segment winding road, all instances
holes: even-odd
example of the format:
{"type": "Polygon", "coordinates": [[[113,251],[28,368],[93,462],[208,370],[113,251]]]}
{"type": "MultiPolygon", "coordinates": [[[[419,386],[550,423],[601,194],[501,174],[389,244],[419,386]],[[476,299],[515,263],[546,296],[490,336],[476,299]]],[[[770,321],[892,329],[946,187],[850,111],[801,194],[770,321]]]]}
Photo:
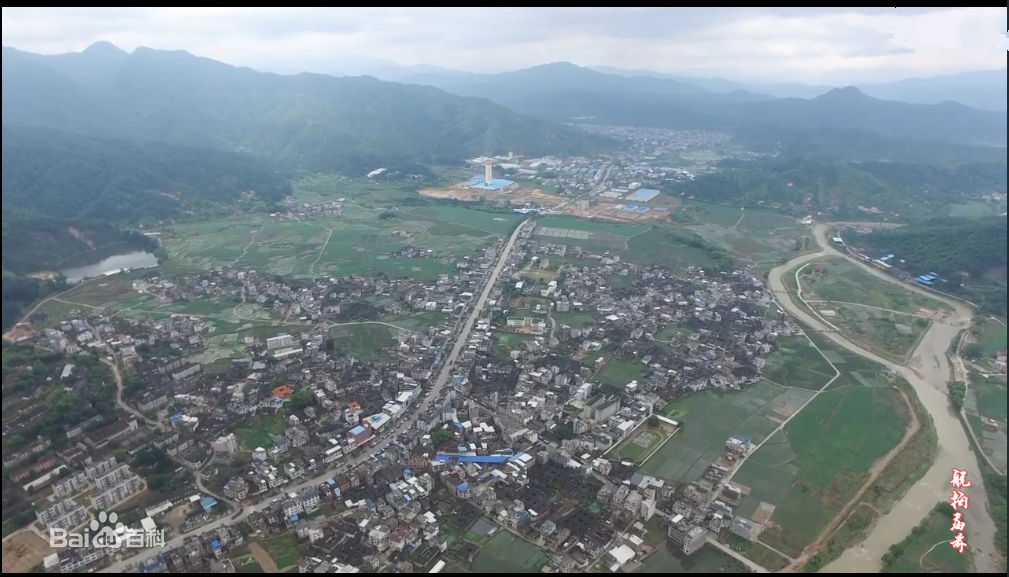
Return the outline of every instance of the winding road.
{"type": "Polygon", "coordinates": [[[835,249],[827,238],[828,226],[821,224],[814,227],[815,238],[821,248],[820,252],[801,256],[773,269],[769,276],[769,287],[784,310],[838,345],[869,360],[880,364],[905,378],[913,387],[920,401],[932,418],[938,438],[938,451],[935,461],[925,474],[886,515],[879,519],[863,542],[847,550],[836,560],[824,568],[822,572],[879,572],[882,567],[881,559],[890,546],[904,539],[938,502],[947,500],[950,494],[949,480],[953,468],[968,470],[973,484],[968,493],[971,507],[965,513],[967,540],[973,552],[978,572],[999,572],[999,567],[995,545],[995,526],[987,512],[987,497],[977,460],[956,412],[950,407],[945,386],[950,377],[950,367],[946,352],[961,329],[969,327],[973,312],[964,304],[911,286],[835,249]],[[915,350],[907,366],[898,365],[860,347],[833,331],[796,302],[785,281],[786,275],[796,267],[827,257],[844,257],[880,279],[943,301],[952,306],[956,312],[939,321],[933,322],[915,350]]]}
{"type": "MultiPolygon", "coordinates": [[[[433,401],[439,398],[439,393],[450,380],[455,362],[467,343],[475,323],[479,319],[502,272],[508,265],[510,255],[517,241],[530,222],[526,220],[519,225],[505,243],[493,268],[485,279],[483,287],[468,316],[459,330],[454,345],[445,360],[431,388],[424,392],[422,399],[407,418],[402,419],[394,428],[383,436],[385,440],[365,450],[334,468],[294,486],[286,486],[283,490],[298,492],[304,489],[316,486],[337,474],[356,467],[389,445],[389,439],[403,434],[414,427],[417,416],[424,414],[433,401]]],[[[241,522],[251,514],[265,509],[270,503],[272,495],[238,510],[236,515],[219,519],[190,532],[167,541],[164,548],[144,549],[134,556],[105,567],[101,572],[121,573],[128,571],[139,562],[155,556],[182,543],[184,537],[202,534],[225,525],[241,522]]]]}
{"type": "MultiPolygon", "coordinates": [[[[141,420],[151,427],[160,432],[164,432],[168,429],[163,423],[159,423],[149,418],[141,412],[130,405],[123,398],[123,380],[117,362],[102,357],[101,361],[109,367],[113,374],[117,389],[116,394],[116,402],[119,407],[141,420]]],[[[200,470],[191,470],[196,487],[204,494],[214,497],[216,500],[227,503],[231,507],[236,510],[239,508],[238,504],[206,488],[202,481],[202,476],[200,470]]],[[[186,466],[175,458],[169,457],[180,466],[184,467],[186,466]]]]}

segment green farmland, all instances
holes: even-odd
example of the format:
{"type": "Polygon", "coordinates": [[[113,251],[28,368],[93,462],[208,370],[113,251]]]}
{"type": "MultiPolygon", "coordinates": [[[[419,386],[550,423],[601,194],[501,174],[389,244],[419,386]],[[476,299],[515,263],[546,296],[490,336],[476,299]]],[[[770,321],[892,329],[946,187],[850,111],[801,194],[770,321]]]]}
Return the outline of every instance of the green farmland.
{"type": "Polygon", "coordinates": [[[223,219],[176,225],[163,234],[162,243],[170,257],[162,270],[181,272],[207,270],[228,266],[248,268],[267,274],[306,278],[329,275],[376,274],[429,280],[454,271],[453,260],[475,254],[495,237],[506,235],[518,220],[515,215],[485,212],[461,207],[424,207],[395,211],[382,211],[346,206],[342,215],[323,219],[274,218],[263,216],[223,219]],[[431,255],[409,258],[392,255],[407,244],[432,250],[431,255]]]}
{"type": "Polygon", "coordinates": [[[749,517],[771,514],[769,519],[778,527],[761,532],[760,541],[795,557],[812,541],[860,487],[871,466],[899,442],[909,416],[900,394],[893,388],[850,386],[820,394],[745,462],[734,477],[732,482],[745,488],[746,497],[738,510],[738,514],[749,517]]]}
{"type": "Polygon", "coordinates": [[[820,263],[805,266],[799,276],[804,297],[816,309],[815,301],[823,301],[859,304],[909,314],[918,314],[923,312],[951,310],[949,306],[939,300],[910,291],[900,285],[878,278],[842,257],[826,258],[820,263]],[[813,273],[818,267],[822,271],[818,274],[813,273]]]}
{"type": "Polygon", "coordinates": [[[813,395],[812,391],[784,387],[763,381],[739,392],[704,391],[667,406],[662,411],[666,416],[679,422],[682,427],[640,469],[642,473],[682,483],[693,482],[700,478],[709,464],[724,452],[726,440],[735,435],[749,436],[753,443],[759,443],[775,430],[778,424],[802,406],[813,395]]]}
{"type": "Polygon", "coordinates": [[[550,558],[546,553],[527,541],[507,531],[499,530],[480,550],[473,562],[472,571],[478,573],[539,573],[550,558]]]}

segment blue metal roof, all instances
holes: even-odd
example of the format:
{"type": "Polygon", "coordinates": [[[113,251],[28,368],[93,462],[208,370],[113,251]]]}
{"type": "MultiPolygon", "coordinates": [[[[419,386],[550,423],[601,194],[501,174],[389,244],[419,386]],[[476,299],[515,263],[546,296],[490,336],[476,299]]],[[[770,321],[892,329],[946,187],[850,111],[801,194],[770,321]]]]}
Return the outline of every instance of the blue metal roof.
{"type": "Polygon", "coordinates": [[[506,462],[513,457],[509,455],[465,455],[445,453],[438,453],[435,457],[434,461],[447,461],[452,459],[456,459],[461,463],[475,463],[498,464],[506,462]]]}

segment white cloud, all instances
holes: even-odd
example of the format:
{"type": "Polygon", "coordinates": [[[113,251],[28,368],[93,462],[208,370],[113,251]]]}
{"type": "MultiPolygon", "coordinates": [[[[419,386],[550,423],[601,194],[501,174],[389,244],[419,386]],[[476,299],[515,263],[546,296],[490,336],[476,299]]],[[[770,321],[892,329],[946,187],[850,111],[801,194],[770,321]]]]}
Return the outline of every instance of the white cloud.
{"type": "Polygon", "coordinates": [[[902,73],[938,73],[1005,67],[1007,8],[728,8],[71,8],[3,8],[3,45],[44,53],[80,50],[96,40],[107,40],[129,51],[138,46],[184,50],[231,63],[264,69],[337,71],[342,63],[355,58],[387,59],[404,64],[426,63],[467,70],[505,70],[565,59],[579,64],[801,80],[814,80],[902,73]]]}

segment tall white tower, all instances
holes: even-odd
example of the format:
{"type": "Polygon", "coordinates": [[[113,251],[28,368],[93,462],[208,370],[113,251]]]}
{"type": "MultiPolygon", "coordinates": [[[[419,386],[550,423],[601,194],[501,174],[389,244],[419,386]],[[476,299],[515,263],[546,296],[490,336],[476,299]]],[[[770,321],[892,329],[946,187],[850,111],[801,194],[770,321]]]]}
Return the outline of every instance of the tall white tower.
{"type": "Polygon", "coordinates": [[[489,185],[493,180],[493,162],[489,160],[485,164],[485,183],[489,185]]]}

